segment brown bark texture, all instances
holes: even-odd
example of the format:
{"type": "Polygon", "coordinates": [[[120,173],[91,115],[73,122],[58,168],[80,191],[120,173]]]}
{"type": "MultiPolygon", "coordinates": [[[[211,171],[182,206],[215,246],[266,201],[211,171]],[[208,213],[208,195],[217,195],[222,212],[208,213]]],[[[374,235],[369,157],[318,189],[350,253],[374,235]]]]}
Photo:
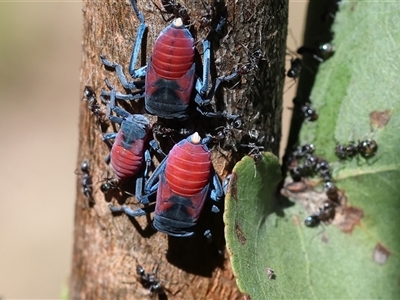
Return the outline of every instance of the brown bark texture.
{"type": "MultiPolygon", "coordinates": [[[[116,190],[105,195],[99,190],[106,177],[112,176],[104,159],[110,150],[102,140],[102,134],[118,130],[118,126],[111,124],[105,117],[105,107],[100,100],[100,89],[108,90],[103,79],[108,78],[118,91],[126,93],[118,81],[115,72],[105,69],[100,60],[100,54],[104,54],[109,60],[119,62],[123,67],[128,79],[127,67],[139,22],[129,1],[87,1],[83,3],[84,24],[81,78],[83,100],[84,85],[93,87],[99,107],[96,116],[88,107],[88,101],[81,101],[80,132],[80,145],[78,157],[78,169],[84,160],[89,160],[93,203],[82,193],[82,182],[84,174],[78,174],[73,255],[69,297],[75,299],[243,299],[236,285],[224,244],[222,213],[214,214],[205,208],[199,222],[212,231],[213,239],[210,243],[200,234],[190,238],[177,238],[155,231],[151,225],[151,217],[128,218],[125,214],[113,215],[108,206],[111,202],[120,205],[124,203],[134,208],[140,207],[135,198],[116,190]],[[137,265],[142,266],[146,273],[153,273],[157,280],[164,288],[165,294],[157,294],[142,282],[136,273],[137,265]]],[[[180,1],[181,9],[186,9],[200,55],[202,51],[201,43],[221,15],[226,16],[228,21],[221,36],[212,43],[211,77],[229,75],[236,69],[243,73],[240,77],[221,86],[212,102],[216,109],[243,115],[243,128],[229,130],[231,142],[227,141],[228,137],[212,148],[213,164],[221,180],[230,172],[235,162],[251,149],[240,147],[251,130],[256,130],[266,137],[263,143],[266,150],[278,153],[281,125],[281,98],[284,74],[285,48],[288,0],[268,1],[254,0],[220,1],[180,1]],[[232,150],[234,142],[239,150],[232,150]]],[[[148,26],[146,54],[142,49],[142,66],[146,63],[155,40],[161,31],[168,23],[162,17],[169,18],[174,14],[162,14],[156,5],[163,10],[171,8],[177,1],[138,1],[138,7],[143,13],[148,26]]],[[[119,103],[124,108],[132,111],[131,106],[119,103]]],[[[212,123],[200,117],[199,122],[212,123]]],[[[156,121],[155,116],[149,116],[152,121],[156,121]]]]}

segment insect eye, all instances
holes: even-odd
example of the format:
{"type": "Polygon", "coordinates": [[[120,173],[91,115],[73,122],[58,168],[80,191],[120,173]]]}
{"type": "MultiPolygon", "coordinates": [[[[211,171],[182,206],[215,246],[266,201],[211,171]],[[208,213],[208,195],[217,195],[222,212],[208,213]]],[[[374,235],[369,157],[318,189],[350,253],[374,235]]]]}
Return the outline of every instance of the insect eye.
{"type": "Polygon", "coordinates": [[[233,127],[236,129],[240,129],[242,127],[242,123],[243,123],[241,118],[239,117],[237,118],[233,121],[233,127]]]}

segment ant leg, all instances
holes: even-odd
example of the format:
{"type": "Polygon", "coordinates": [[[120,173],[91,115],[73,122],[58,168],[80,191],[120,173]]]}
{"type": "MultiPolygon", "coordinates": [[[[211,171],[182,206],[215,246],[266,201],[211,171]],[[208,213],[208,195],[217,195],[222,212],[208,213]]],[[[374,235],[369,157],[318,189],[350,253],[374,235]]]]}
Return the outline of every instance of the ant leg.
{"type": "MultiPolygon", "coordinates": [[[[203,97],[206,93],[208,89],[209,85],[210,64],[211,56],[211,45],[210,41],[204,39],[203,44],[203,73],[202,80],[198,79],[196,82],[195,86],[196,90],[201,97],[203,97]]],[[[199,98],[197,100],[201,102],[199,98]]]]}

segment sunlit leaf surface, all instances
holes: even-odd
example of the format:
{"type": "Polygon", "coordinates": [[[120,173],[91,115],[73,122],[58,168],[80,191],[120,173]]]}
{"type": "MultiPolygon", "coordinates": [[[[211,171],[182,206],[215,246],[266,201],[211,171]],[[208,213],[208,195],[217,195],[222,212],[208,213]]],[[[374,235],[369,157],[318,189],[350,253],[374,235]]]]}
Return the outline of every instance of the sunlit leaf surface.
{"type": "Polygon", "coordinates": [[[227,200],[225,216],[227,241],[239,287],[253,299],[311,298],[318,299],[336,298],[345,299],[377,298],[400,299],[400,154],[400,96],[399,71],[400,33],[397,27],[400,22],[400,5],[396,2],[380,2],[358,1],[343,3],[336,18],[334,45],[336,49],[335,55],[321,65],[311,97],[319,116],[318,122],[304,124],[301,134],[301,144],[312,143],[316,146],[316,156],[326,158],[333,168],[334,182],[340,190],[340,205],[336,207],[334,219],[313,228],[306,227],[303,222],[306,217],[317,212],[326,197],[318,177],[294,186],[287,183],[283,192],[292,202],[272,198],[279,177],[277,161],[268,153],[257,167],[250,158],[243,159],[234,169],[235,174],[227,200]],[[367,160],[359,155],[351,159],[339,161],[334,151],[336,145],[362,141],[370,138],[378,142],[377,154],[367,160]]]}

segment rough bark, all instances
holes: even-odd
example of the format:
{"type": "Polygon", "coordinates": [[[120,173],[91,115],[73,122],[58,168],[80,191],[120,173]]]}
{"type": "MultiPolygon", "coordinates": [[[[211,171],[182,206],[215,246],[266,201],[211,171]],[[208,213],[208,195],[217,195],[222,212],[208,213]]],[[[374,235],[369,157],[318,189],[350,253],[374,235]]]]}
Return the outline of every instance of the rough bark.
{"type": "MultiPolygon", "coordinates": [[[[91,205],[82,192],[82,175],[78,176],[72,271],[70,281],[70,299],[147,299],[154,296],[149,290],[141,285],[136,274],[136,265],[141,265],[149,273],[157,266],[156,275],[166,289],[166,294],[158,297],[172,299],[238,299],[242,297],[236,286],[224,245],[222,216],[204,212],[201,220],[213,231],[213,243],[207,243],[202,235],[187,239],[174,238],[152,230],[150,217],[131,219],[124,215],[112,216],[107,205],[116,198],[120,204],[124,201],[135,206],[136,200],[132,197],[123,200],[120,194],[105,197],[99,188],[109,169],[103,160],[109,150],[100,138],[104,129],[112,130],[112,126],[100,127],[97,119],[88,108],[88,102],[81,101],[79,164],[86,159],[90,159],[90,171],[93,178],[92,194],[95,204],[91,205]]],[[[236,68],[246,66],[249,71],[236,82],[225,85],[217,95],[217,106],[221,107],[225,102],[227,111],[243,114],[244,128],[235,132],[234,139],[239,140],[251,129],[256,129],[266,136],[265,148],[277,154],[280,138],[281,98],[284,75],[285,47],[288,0],[274,1],[240,0],[226,2],[228,21],[224,37],[213,45],[213,75],[228,75],[236,68]]],[[[100,54],[105,54],[108,59],[121,63],[126,68],[139,23],[128,1],[83,1],[84,22],[82,67],[81,71],[82,97],[85,84],[94,88],[98,101],[101,88],[105,88],[104,78],[109,78],[119,91],[123,91],[114,73],[104,69],[99,58],[100,54]]],[[[143,12],[148,25],[147,44],[148,57],[155,39],[166,24],[152,1],[138,1],[139,8],[143,12]]],[[[214,166],[222,179],[227,174],[241,154],[214,146],[213,152],[214,166]]],[[[187,8],[191,22],[196,30],[196,40],[200,41],[209,33],[210,27],[201,28],[200,21],[206,14],[201,1],[180,2],[187,8]]],[[[222,1],[215,1],[217,9],[225,6],[222,1]]],[[[161,1],[156,1],[157,6],[162,7],[161,1]]],[[[101,105],[103,113],[105,108],[101,105]]]]}

